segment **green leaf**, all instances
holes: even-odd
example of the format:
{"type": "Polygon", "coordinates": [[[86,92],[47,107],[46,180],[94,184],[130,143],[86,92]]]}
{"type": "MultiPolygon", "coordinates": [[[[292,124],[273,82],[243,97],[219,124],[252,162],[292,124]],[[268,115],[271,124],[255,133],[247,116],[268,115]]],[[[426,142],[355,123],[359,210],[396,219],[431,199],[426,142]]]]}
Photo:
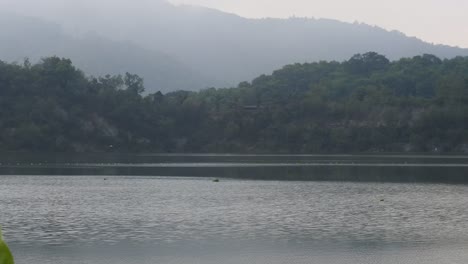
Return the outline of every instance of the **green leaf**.
{"type": "Polygon", "coordinates": [[[9,249],[6,243],[4,242],[1,230],[1,226],[0,228],[0,264],[14,264],[14,260],[10,250],[9,249]]]}

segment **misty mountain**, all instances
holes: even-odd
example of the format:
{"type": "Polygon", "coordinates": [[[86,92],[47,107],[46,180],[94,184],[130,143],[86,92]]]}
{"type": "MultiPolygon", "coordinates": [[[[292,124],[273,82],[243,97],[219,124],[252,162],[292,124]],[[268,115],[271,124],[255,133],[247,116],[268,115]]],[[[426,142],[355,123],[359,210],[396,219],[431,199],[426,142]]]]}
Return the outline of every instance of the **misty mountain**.
{"type": "MultiPolygon", "coordinates": [[[[117,0],[113,2],[84,0],[77,1],[69,0],[44,0],[36,13],[29,11],[28,15],[39,16],[54,21],[62,26],[67,33],[77,38],[84,38],[90,34],[119,43],[128,43],[159,54],[163,53],[173,59],[171,66],[176,61],[183,63],[193,75],[183,73],[173,79],[163,74],[174,83],[180,82],[187,83],[194,89],[210,86],[231,86],[264,73],[268,73],[288,63],[328,60],[342,61],[357,53],[374,51],[384,55],[392,60],[424,54],[433,54],[442,58],[450,58],[460,55],[468,55],[468,49],[431,44],[396,31],[388,31],[378,27],[357,23],[348,23],[327,19],[300,18],[280,19],[248,19],[235,15],[207,8],[190,6],[176,6],[161,0],[117,0]],[[192,80],[198,80],[194,72],[207,77],[208,82],[198,81],[188,81],[186,76],[195,76],[192,80]],[[53,4],[57,7],[53,12],[45,8],[53,4]]],[[[140,63],[142,70],[138,72],[148,81],[151,71],[145,61],[140,63]]],[[[74,61],[86,71],[88,67],[83,67],[78,59],[74,61]]],[[[188,88],[182,84],[180,88],[188,88]]],[[[90,48],[94,47],[91,40],[90,48]]],[[[134,54],[128,53],[131,58],[134,54]]]]}
{"type": "Polygon", "coordinates": [[[93,33],[88,33],[81,36],[72,37],[71,35],[64,33],[60,25],[45,21],[41,19],[10,15],[1,15],[0,20],[2,27],[0,31],[0,60],[21,63],[26,57],[32,61],[38,61],[43,57],[55,55],[72,59],[76,65],[90,75],[122,74],[126,72],[137,73],[144,77],[148,93],[160,90],[165,92],[182,89],[188,90],[202,88],[208,83],[202,76],[175,59],[164,53],[142,48],[127,41],[119,41],[111,40],[93,33]]]}

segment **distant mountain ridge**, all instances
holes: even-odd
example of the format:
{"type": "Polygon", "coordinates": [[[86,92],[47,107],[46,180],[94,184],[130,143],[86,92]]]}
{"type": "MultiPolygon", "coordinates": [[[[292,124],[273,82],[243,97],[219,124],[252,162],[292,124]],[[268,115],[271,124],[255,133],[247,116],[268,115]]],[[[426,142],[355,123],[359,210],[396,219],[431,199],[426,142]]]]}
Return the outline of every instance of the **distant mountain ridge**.
{"type": "Polygon", "coordinates": [[[37,61],[42,57],[55,55],[70,58],[83,70],[89,75],[123,74],[127,72],[137,73],[145,77],[149,92],[161,90],[165,92],[183,89],[188,90],[203,87],[209,83],[205,78],[177,60],[161,52],[145,49],[127,41],[114,41],[91,33],[78,37],[73,37],[65,33],[59,25],[39,19],[20,16],[4,15],[0,17],[0,24],[5,27],[0,31],[0,60],[22,62],[26,57],[32,61],[37,61]]]}
{"type": "MultiPolygon", "coordinates": [[[[433,54],[441,58],[451,58],[457,56],[468,56],[468,49],[439,45],[434,45],[412,37],[408,37],[402,33],[364,24],[352,24],[329,19],[295,18],[285,19],[249,19],[208,8],[189,6],[175,6],[164,1],[140,0],[136,1],[124,0],[113,1],[111,13],[108,7],[90,0],[83,0],[71,5],[64,4],[64,9],[54,15],[42,18],[54,21],[63,27],[61,39],[67,39],[60,48],[50,48],[50,44],[37,41],[37,33],[32,37],[23,34],[24,40],[35,53],[41,56],[59,55],[72,58],[79,67],[92,74],[115,73],[122,70],[132,71],[145,77],[148,90],[153,92],[158,90],[169,91],[184,89],[193,90],[212,86],[217,87],[233,86],[242,81],[249,80],[261,74],[268,73],[286,64],[328,60],[343,61],[354,54],[374,51],[384,55],[392,60],[424,54],[433,54]],[[86,56],[92,57],[96,61],[86,60],[86,56]],[[123,8],[132,3],[132,8],[123,8]],[[32,48],[32,45],[45,46],[32,48]],[[84,51],[79,47],[88,47],[84,51]]],[[[19,57],[31,56],[18,49],[8,52],[0,48],[0,60],[14,53],[19,57]]],[[[14,43],[7,38],[0,41],[14,43]]],[[[28,14],[41,17],[40,13],[28,14]]],[[[15,27],[14,23],[10,23],[13,31],[15,27]]],[[[40,28],[33,32],[44,32],[40,28]]],[[[44,5],[52,0],[45,0],[44,5]]]]}

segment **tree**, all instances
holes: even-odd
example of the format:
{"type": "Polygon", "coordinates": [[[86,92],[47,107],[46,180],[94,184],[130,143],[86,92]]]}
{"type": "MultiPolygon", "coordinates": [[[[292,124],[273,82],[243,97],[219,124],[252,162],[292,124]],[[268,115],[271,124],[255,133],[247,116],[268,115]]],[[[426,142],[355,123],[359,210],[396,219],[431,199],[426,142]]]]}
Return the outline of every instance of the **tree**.
{"type": "Polygon", "coordinates": [[[349,72],[357,74],[368,74],[374,71],[378,71],[385,70],[390,65],[390,61],[386,57],[375,52],[369,52],[367,53],[354,55],[352,58],[345,63],[345,66],[349,72]]]}
{"type": "Polygon", "coordinates": [[[127,90],[135,94],[140,94],[144,92],[144,83],[143,78],[135,74],[131,74],[127,72],[125,75],[124,79],[124,83],[127,87],[127,90]]]}

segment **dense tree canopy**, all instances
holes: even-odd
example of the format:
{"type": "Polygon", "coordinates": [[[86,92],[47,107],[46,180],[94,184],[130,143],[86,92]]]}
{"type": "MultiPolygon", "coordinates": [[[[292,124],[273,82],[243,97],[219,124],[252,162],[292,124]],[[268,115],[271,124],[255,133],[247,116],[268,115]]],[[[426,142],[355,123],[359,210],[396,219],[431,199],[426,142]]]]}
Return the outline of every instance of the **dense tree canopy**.
{"type": "Polygon", "coordinates": [[[124,76],[87,77],[68,60],[55,57],[47,58],[33,66],[27,60],[23,65],[0,63],[0,150],[49,151],[131,151],[166,152],[264,152],[277,153],[372,152],[468,152],[468,58],[462,57],[442,60],[432,55],[424,55],[392,62],[377,53],[357,54],[346,62],[323,62],[288,65],[270,75],[263,75],[250,82],[243,82],[235,88],[223,89],[208,89],[197,92],[180,91],[167,94],[156,93],[143,96],[143,80],[137,75],[128,73],[124,76]]]}

